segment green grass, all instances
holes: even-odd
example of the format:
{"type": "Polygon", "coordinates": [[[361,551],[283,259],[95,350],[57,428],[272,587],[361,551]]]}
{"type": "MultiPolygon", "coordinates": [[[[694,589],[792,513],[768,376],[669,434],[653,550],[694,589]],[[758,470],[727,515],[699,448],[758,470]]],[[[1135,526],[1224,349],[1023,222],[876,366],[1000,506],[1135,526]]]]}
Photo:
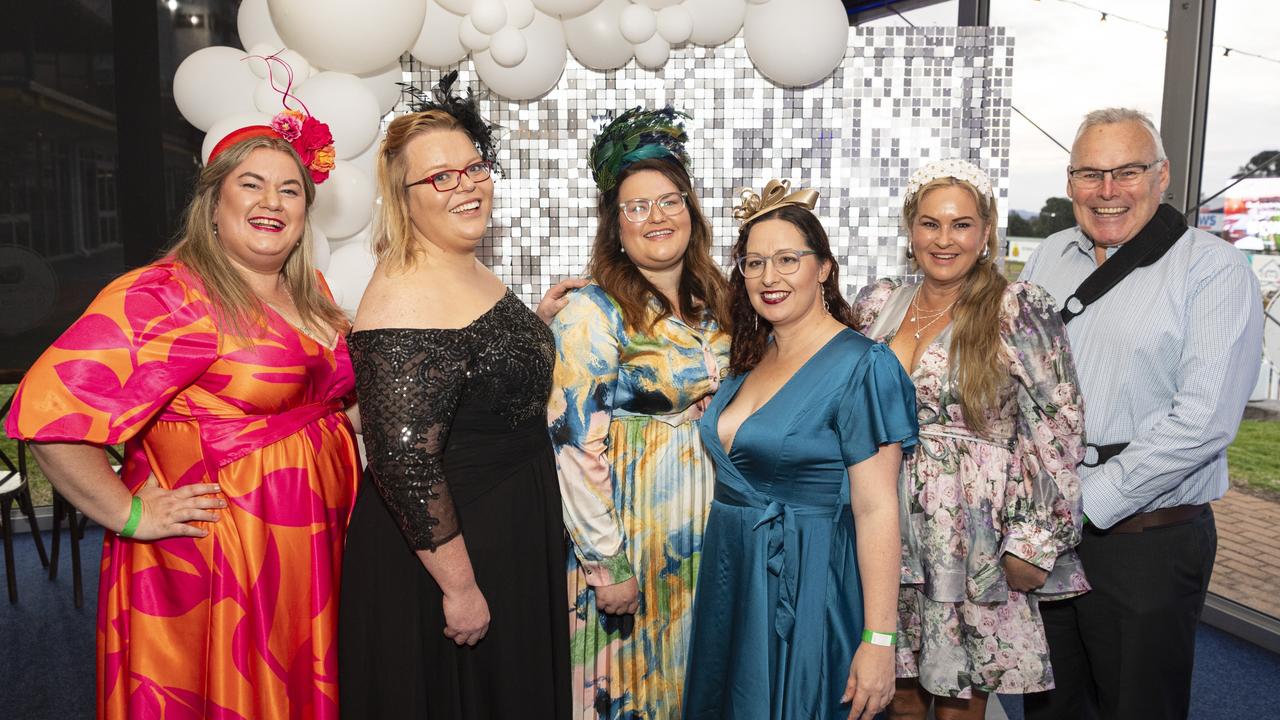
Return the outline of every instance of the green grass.
{"type": "Polygon", "coordinates": [[[1024,262],[1016,261],[1010,261],[1006,260],[1004,264],[1004,273],[1006,278],[1011,282],[1016,281],[1025,264],[1024,262]]]}
{"type": "Polygon", "coordinates": [[[1235,484],[1280,497],[1280,451],[1280,422],[1259,420],[1245,420],[1241,423],[1236,439],[1228,449],[1228,457],[1230,476],[1235,484]]]}
{"type": "MultiPolygon", "coordinates": [[[[29,479],[33,501],[35,506],[48,505],[52,504],[52,488],[34,460],[28,451],[27,455],[29,479]]],[[[16,465],[18,459],[17,442],[9,438],[0,424],[0,451],[16,465]]],[[[0,406],[7,402],[16,389],[17,385],[0,385],[0,406]]]]}

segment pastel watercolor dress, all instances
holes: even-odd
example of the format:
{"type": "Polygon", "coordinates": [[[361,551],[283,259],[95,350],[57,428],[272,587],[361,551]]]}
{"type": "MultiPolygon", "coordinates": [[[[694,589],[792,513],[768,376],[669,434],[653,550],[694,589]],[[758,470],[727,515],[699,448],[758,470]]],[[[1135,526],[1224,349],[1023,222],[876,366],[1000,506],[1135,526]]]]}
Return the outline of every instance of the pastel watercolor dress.
{"type": "MultiPolygon", "coordinates": [[[[921,447],[904,464],[899,486],[903,523],[903,563],[899,604],[898,677],[918,677],[923,688],[934,695],[967,698],[974,692],[1031,693],[1054,687],[1038,601],[1072,597],[1090,589],[1073,546],[1080,541],[1082,511],[1077,466],[1084,454],[1082,401],[1065,329],[1051,298],[1037,285],[1013,282],[1002,294],[1000,313],[1001,360],[1009,369],[997,410],[988,412],[986,437],[968,428],[951,381],[949,325],[927,348],[912,376],[917,392],[921,447]],[[1010,590],[999,561],[1006,552],[1050,572],[1046,584],[1033,594],[1010,590]]],[[[854,323],[875,340],[890,342],[903,320],[918,285],[882,280],[861,290],[854,304],[854,323]]]]}
{"type": "Polygon", "coordinates": [[[34,364],[18,390],[5,427],[10,436],[36,441],[126,445],[122,482],[135,493],[152,472],[164,488],[217,481],[229,505],[206,537],[139,542],[106,534],[101,568],[97,639],[98,718],[220,719],[337,718],[337,592],[345,530],[360,476],[353,430],[343,410],[353,394],[353,373],[342,337],[333,349],[317,343],[270,310],[258,337],[248,341],[219,333],[202,283],[180,263],[163,261],[122,275],[102,291],[85,312],[34,364]]]}
{"type": "Polygon", "coordinates": [[[592,284],[575,293],[553,323],[558,358],[548,413],[560,480],[565,522],[573,545],[567,561],[574,720],[661,720],[680,717],[693,600],[706,518],[716,475],[698,436],[697,421],[727,368],[729,337],[709,318],[696,327],[668,317],[647,333],[625,329],[621,312],[601,287],[592,284]],[[594,587],[622,582],[633,576],[640,582],[640,611],[634,616],[602,616],[597,611],[594,587]]]}

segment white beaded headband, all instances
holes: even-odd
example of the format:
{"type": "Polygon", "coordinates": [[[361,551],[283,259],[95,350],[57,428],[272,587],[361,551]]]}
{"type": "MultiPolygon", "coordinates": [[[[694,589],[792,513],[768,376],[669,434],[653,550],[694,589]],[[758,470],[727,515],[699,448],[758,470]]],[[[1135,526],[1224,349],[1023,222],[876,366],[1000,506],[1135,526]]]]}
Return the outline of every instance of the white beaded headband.
{"type": "Polygon", "coordinates": [[[967,182],[973,186],[984,196],[989,199],[993,198],[993,194],[991,182],[987,174],[975,165],[967,161],[959,159],[947,159],[930,163],[916,170],[909,179],[906,189],[904,203],[911,200],[923,186],[936,179],[948,177],[967,182]]]}

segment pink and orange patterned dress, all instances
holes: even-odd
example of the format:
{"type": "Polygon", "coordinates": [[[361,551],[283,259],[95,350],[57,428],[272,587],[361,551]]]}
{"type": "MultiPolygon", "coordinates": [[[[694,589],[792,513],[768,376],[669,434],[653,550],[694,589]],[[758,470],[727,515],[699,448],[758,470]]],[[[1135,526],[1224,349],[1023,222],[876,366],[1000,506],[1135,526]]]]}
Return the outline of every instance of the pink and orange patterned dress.
{"type": "Polygon", "coordinates": [[[112,282],[31,368],[17,393],[5,427],[10,436],[44,442],[125,443],[126,459],[121,480],[134,493],[153,473],[164,488],[217,481],[228,504],[207,537],[138,542],[107,534],[101,568],[97,639],[98,718],[222,719],[337,718],[336,632],[338,587],[345,530],[359,480],[359,464],[352,426],[343,411],[353,392],[353,374],[343,338],[332,349],[314,341],[269,309],[260,336],[248,341],[219,333],[201,282],[181,264],[164,261],[128,273],[112,282]]]}

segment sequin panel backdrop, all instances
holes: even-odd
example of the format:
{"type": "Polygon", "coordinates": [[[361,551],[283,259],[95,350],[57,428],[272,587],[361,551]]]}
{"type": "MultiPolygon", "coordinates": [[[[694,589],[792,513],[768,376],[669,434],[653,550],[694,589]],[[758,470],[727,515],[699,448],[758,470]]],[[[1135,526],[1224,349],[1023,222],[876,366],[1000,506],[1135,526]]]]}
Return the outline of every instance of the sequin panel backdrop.
{"type": "MultiPolygon", "coordinates": [[[[1002,229],[1007,215],[1012,39],[1000,28],[851,28],[848,51],[840,67],[823,83],[804,89],[782,89],[756,72],[741,37],[716,48],[688,46],[674,50],[665,68],[651,72],[634,63],[607,73],[582,67],[571,55],[561,80],[549,94],[533,102],[483,99],[482,112],[504,128],[499,157],[505,176],[496,181],[494,221],[479,255],[522,299],[534,304],[546,288],[563,277],[584,272],[595,228],[596,189],[585,161],[593,136],[618,111],[638,105],[653,107],[670,103],[693,116],[687,125],[695,188],[715,231],[717,257],[723,261],[738,232],[732,213],[736,187],[751,186],[758,192],[769,178],[784,178],[822,192],[817,212],[827,229],[849,294],[875,277],[908,273],[899,219],[902,191],[913,168],[936,159],[962,156],[990,172],[997,188],[1002,229]]],[[[406,65],[406,78],[420,88],[430,88],[447,69],[426,68],[413,61],[406,65]]],[[[481,86],[469,59],[458,65],[462,85],[481,86]]]]}

